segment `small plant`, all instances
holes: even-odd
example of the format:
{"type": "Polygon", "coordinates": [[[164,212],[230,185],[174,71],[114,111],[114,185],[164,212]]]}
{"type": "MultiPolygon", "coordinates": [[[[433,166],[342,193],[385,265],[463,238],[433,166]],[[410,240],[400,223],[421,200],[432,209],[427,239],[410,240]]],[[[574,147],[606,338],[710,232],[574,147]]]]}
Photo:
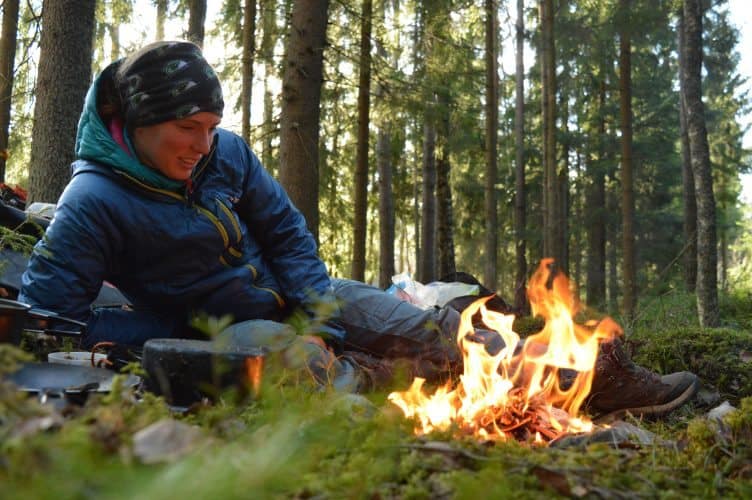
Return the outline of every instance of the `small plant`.
{"type": "Polygon", "coordinates": [[[225,315],[219,318],[205,314],[199,314],[192,319],[190,325],[196,330],[204,334],[210,339],[214,338],[225,329],[233,323],[233,317],[230,315],[225,315]]]}
{"type": "Polygon", "coordinates": [[[71,338],[65,338],[63,341],[62,348],[63,352],[64,352],[69,356],[73,349],[73,342],[71,338]]]}
{"type": "MultiPolygon", "coordinates": [[[[1,226],[0,227],[0,248],[9,248],[14,251],[29,255],[31,252],[38,238],[30,235],[23,234],[14,230],[1,226]]],[[[35,224],[32,222],[27,222],[30,224],[35,224]]]]}

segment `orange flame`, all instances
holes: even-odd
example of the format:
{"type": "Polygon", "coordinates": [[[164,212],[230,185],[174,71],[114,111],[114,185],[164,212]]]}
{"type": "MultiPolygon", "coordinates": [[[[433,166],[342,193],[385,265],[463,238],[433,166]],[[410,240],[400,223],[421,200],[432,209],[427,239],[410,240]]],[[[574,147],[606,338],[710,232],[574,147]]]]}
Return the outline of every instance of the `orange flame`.
{"type": "Polygon", "coordinates": [[[591,387],[599,343],[621,333],[617,324],[609,317],[596,324],[578,325],[572,317],[578,312],[578,305],[565,276],[551,273],[553,259],[544,259],[530,281],[528,292],[533,314],[544,317],[545,325],[540,332],[527,338],[519,350],[519,335],[512,330],[514,316],[501,314],[484,308],[486,299],[480,299],[463,311],[457,337],[463,356],[463,372],[454,390],[451,380],[430,395],[423,394],[424,379],[416,378],[406,392],[392,392],[387,398],[402,409],[406,417],[416,419],[416,434],[421,435],[437,430],[446,430],[453,426],[462,431],[488,440],[504,440],[514,436],[519,438],[521,429],[527,428],[526,438],[541,441],[541,433],[550,440],[566,432],[585,432],[591,430],[593,424],[585,418],[578,418],[578,412],[591,387]],[[506,347],[495,355],[489,355],[484,346],[465,339],[473,331],[472,316],[481,312],[482,321],[501,335],[506,347]],[[570,370],[571,385],[564,390],[560,383],[560,370],[570,370]]]}
{"type": "Polygon", "coordinates": [[[253,356],[245,358],[245,366],[247,374],[247,378],[254,397],[258,397],[260,391],[262,376],[264,360],[263,356],[253,356]]]}

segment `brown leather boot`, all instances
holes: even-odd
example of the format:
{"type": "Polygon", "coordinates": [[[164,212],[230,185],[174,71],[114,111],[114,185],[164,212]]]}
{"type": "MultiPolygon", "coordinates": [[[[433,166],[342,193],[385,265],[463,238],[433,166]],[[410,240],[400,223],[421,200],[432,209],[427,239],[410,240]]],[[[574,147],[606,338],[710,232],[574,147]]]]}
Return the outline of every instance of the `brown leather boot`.
{"type": "Polygon", "coordinates": [[[635,364],[624,351],[620,339],[615,340],[601,345],[591,392],[586,401],[586,407],[598,414],[606,414],[610,417],[616,417],[629,412],[636,416],[655,416],[662,415],[674,410],[690,400],[699,388],[698,376],[686,371],[661,376],[635,364]]]}

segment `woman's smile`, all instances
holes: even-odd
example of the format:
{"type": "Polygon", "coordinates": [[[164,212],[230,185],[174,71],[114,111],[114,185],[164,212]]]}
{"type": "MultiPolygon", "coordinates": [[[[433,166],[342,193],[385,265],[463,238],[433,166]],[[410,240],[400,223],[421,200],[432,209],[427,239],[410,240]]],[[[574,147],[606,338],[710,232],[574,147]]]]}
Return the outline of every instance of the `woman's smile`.
{"type": "Polygon", "coordinates": [[[143,164],[157,170],[170,179],[184,181],[190,178],[192,171],[204,155],[209,153],[214,138],[215,130],[221,119],[218,115],[210,112],[200,112],[182,119],[168,121],[153,125],[136,128],[134,132],[134,145],[139,158],[143,164]]]}

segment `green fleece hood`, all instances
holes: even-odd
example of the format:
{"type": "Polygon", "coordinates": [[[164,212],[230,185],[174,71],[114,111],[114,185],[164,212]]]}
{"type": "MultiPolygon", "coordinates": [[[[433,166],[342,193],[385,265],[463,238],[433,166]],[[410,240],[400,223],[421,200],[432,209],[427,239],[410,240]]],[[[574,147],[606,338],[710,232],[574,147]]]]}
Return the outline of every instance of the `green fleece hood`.
{"type": "Polygon", "coordinates": [[[102,76],[100,75],[91,86],[87,94],[83,111],[79,120],[76,141],[76,154],[78,158],[96,162],[108,165],[115,169],[127,174],[146,184],[156,188],[178,192],[185,188],[185,183],[168,178],[156,170],[144,165],[135,157],[124,151],[112,137],[107,127],[99,115],[96,107],[98,87],[102,76]]]}

